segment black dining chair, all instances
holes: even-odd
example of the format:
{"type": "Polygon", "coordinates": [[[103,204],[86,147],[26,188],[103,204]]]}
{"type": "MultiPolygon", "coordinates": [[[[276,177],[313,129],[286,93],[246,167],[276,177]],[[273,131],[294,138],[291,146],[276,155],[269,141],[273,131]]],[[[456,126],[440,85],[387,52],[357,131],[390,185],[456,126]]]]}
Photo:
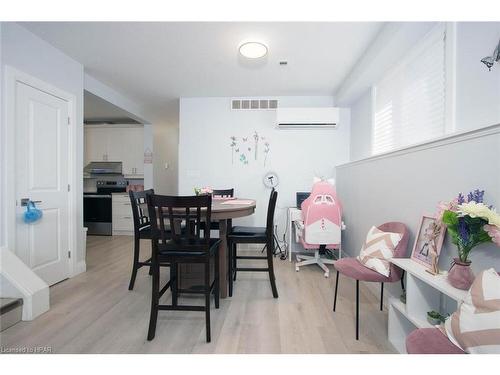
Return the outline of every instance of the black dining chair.
{"type": "MultiPolygon", "coordinates": [[[[227,198],[233,198],[234,196],[234,188],[230,188],[232,189],[214,189],[212,192],[212,197],[227,198]]],[[[217,232],[220,228],[219,223],[218,221],[214,221],[210,223],[210,229],[213,230],[217,230],[217,232]]],[[[232,220],[229,219],[227,225],[228,229],[231,228],[232,224],[232,220]]],[[[204,231],[205,227],[205,223],[202,224],[202,228],[204,231]]]]}
{"type": "Polygon", "coordinates": [[[213,291],[215,298],[215,307],[219,309],[219,258],[218,251],[220,240],[210,238],[210,231],[204,231],[201,237],[201,222],[210,222],[212,197],[208,195],[196,196],[172,196],[148,195],[147,198],[151,227],[152,249],[152,267],[153,273],[151,311],[147,340],[152,340],[155,336],[158,310],[197,311],[204,311],[206,320],[206,341],[211,342],[210,323],[210,296],[213,291]],[[204,283],[201,289],[180,289],[178,282],[178,264],[204,264],[204,283]],[[178,297],[180,293],[202,294],[206,297],[204,306],[194,305],[178,305],[178,297]],[[170,277],[165,286],[160,289],[159,283],[160,275],[160,265],[164,263],[170,263],[170,277]],[[168,305],[160,304],[159,299],[170,287],[172,294],[172,303],[168,305]],[[212,261],[214,265],[214,274],[213,281],[210,280],[210,265],[212,261]],[[186,228],[181,229],[181,222],[186,228]]]}
{"type": "Polygon", "coordinates": [[[236,226],[232,228],[232,232],[227,236],[229,253],[229,296],[232,297],[233,285],[238,271],[261,272],[268,272],[270,280],[273,297],[278,299],[278,294],[277,290],[273,265],[274,241],[274,215],[278,193],[272,188],[268,205],[266,227],[250,227],[236,226]],[[237,250],[237,244],[265,244],[266,256],[248,255],[238,255],[237,250]],[[267,260],[267,267],[263,268],[247,267],[238,267],[238,260],[255,260],[257,259],[267,260]]]}
{"type": "MultiPolygon", "coordinates": [[[[134,254],[131,278],[128,289],[133,290],[138,270],[144,266],[149,266],[149,274],[152,275],[151,261],[151,257],[144,261],[140,261],[140,239],[151,239],[151,230],[149,218],[147,213],[146,200],[147,195],[155,194],[153,189],[143,191],[139,192],[129,191],[129,195],[132,212],[134,229],[134,254]]],[[[164,264],[161,266],[169,266],[168,264],[164,264]]]]}

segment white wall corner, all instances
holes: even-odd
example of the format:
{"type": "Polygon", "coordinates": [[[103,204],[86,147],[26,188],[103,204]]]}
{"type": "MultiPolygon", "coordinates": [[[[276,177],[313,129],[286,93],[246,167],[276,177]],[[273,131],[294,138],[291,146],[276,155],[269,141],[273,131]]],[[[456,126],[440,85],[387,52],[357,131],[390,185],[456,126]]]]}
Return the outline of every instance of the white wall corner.
{"type": "Polygon", "coordinates": [[[49,310],[50,306],[49,286],[27,266],[14,254],[6,248],[2,247],[0,251],[0,296],[8,298],[23,298],[23,303],[22,320],[32,320],[49,310]]]}
{"type": "Polygon", "coordinates": [[[84,74],[84,89],[89,92],[97,96],[126,111],[132,119],[144,124],[152,123],[145,118],[142,107],[115,90],[109,87],[86,73],[84,74]]]}

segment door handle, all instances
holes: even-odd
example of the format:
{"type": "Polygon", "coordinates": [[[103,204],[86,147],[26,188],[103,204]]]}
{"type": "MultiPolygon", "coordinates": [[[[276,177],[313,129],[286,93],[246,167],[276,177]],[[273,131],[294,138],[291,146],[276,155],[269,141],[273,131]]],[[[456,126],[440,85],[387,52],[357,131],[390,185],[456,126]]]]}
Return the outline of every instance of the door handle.
{"type": "Polygon", "coordinates": [[[39,200],[35,200],[33,201],[28,198],[22,198],[21,201],[21,206],[27,206],[30,201],[32,201],[34,203],[40,203],[43,201],[39,200]]]}

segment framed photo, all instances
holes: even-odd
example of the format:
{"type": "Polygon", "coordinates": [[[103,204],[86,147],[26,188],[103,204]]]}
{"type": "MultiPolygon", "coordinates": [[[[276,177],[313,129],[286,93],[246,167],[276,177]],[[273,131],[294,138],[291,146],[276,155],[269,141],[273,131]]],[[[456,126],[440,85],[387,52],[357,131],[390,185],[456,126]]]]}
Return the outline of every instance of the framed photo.
{"type": "Polygon", "coordinates": [[[437,263],[444,239],[446,230],[446,226],[438,223],[435,217],[423,215],[421,219],[411,256],[411,259],[423,265],[435,273],[437,269],[437,263]]]}

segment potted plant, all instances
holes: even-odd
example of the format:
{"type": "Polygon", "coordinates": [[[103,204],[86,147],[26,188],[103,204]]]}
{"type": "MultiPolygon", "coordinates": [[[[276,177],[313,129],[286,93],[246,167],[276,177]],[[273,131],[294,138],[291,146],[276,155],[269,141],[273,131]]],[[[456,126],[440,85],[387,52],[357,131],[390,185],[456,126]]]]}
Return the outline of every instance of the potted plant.
{"type": "Polygon", "coordinates": [[[445,317],[439,313],[435,311],[431,311],[427,312],[427,320],[430,324],[434,326],[439,325],[445,321],[445,317]]]}
{"type": "Polygon", "coordinates": [[[451,236],[452,243],[456,245],[458,250],[458,256],[454,259],[448,274],[448,279],[451,285],[457,288],[466,290],[470,288],[474,278],[470,266],[471,262],[469,258],[469,255],[473,248],[483,243],[493,242],[500,246],[500,217],[492,207],[484,204],[483,200],[484,192],[476,189],[468,194],[466,198],[461,192],[456,199],[447,203],[440,203],[438,217],[448,228],[448,232],[451,236]]]}
{"type": "Polygon", "coordinates": [[[194,189],[195,195],[211,195],[213,191],[210,187],[204,187],[200,188],[196,187],[194,189]]]}

